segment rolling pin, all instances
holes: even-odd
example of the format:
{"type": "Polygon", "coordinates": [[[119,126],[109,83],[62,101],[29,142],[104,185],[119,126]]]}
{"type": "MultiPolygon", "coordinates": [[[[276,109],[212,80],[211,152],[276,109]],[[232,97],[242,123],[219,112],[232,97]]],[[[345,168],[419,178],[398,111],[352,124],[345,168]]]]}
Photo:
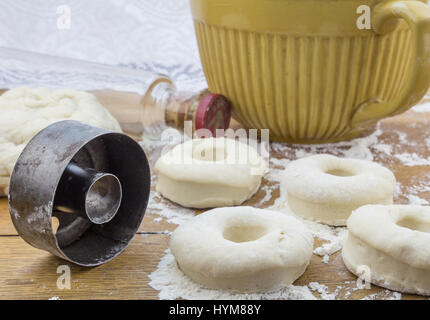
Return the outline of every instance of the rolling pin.
{"type": "Polygon", "coordinates": [[[193,132],[200,129],[208,129],[214,136],[217,129],[227,129],[230,123],[231,115],[231,105],[226,97],[204,90],[200,92],[182,92],[177,90],[173,82],[168,76],[156,73],[119,66],[115,66],[55,56],[8,48],[0,47],[0,67],[20,76],[24,80],[19,85],[34,85],[57,88],[64,88],[89,91],[96,95],[99,100],[112,114],[120,123],[124,131],[133,135],[142,135],[147,138],[157,140],[165,129],[171,127],[183,131],[185,122],[189,121],[192,125],[193,132]]]}

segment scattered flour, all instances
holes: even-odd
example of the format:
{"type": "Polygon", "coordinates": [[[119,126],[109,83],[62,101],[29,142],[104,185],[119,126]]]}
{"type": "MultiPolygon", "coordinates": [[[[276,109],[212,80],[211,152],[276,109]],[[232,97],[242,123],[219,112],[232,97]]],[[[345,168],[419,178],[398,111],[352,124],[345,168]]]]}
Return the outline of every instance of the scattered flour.
{"type": "Polygon", "coordinates": [[[406,166],[412,166],[410,167],[417,166],[426,166],[430,165],[430,160],[426,158],[424,158],[420,156],[416,153],[402,153],[398,154],[395,154],[394,157],[401,161],[402,164],[406,166]]]}
{"type": "Polygon", "coordinates": [[[308,285],[311,290],[314,291],[318,292],[320,295],[322,300],[335,300],[336,296],[337,296],[339,291],[339,287],[337,288],[336,288],[335,292],[330,294],[327,286],[322,284],[320,284],[317,282],[312,282],[308,285]]]}
{"type": "Polygon", "coordinates": [[[337,156],[351,158],[367,160],[371,161],[374,160],[374,155],[371,150],[376,148],[380,152],[386,153],[391,151],[390,147],[385,144],[381,144],[378,139],[383,133],[379,124],[375,131],[369,136],[352,140],[329,144],[302,145],[291,145],[278,143],[272,144],[272,148],[282,152],[292,154],[291,150],[294,150],[294,157],[297,159],[313,155],[319,153],[329,153],[337,156]]]}
{"type": "Polygon", "coordinates": [[[393,147],[390,145],[381,143],[379,144],[373,145],[373,148],[377,151],[386,155],[391,155],[393,151],[393,147]]]}
{"type": "Polygon", "coordinates": [[[401,300],[402,298],[402,294],[398,292],[393,292],[389,290],[385,290],[379,293],[369,295],[361,299],[362,300],[374,300],[378,299],[389,300],[401,300]]]}
{"type": "Polygon", "coordinates": [[[413,111],[416,112],[430,112],[430,103],[424,103],[419,105],[418,105],[412,108],[413,111]]]}
{"type": "Polygon", "coordinates": [[[156,271],[149,275],[151,281],[149,285],[159,292],[159,299],[168,300],[181,298],[191,300],[196,300],[200,299],[207,300],[249,300],[262,299],[266,300],[270,299],[301,300],[315,300],[316,298],[312,293],[307,286],[284,286],[268,292],[260,293],[234,293],[226,291],[208,289],[201,286],[192,281],[181,272],[178,268],[175,259],[168,248],[165,255],[161,260],[156,271]]]}
{"type": "Polygon", "coordinates": [[[261,187],[260,191],[262,191],[266,194],[265,195],[259,202],[254,205],[257,207],[262,207],[271,200],[272,200],[273,192],[276,187],[277,186],[271,185],[265,185],[261,187]]]}
{"type": "Polygon", "coordinates": [[[148,207],[151,207],[151,212],[160,216],[166,218],[167,222],[179,225],[195,217],[193,210],[182,207],[172,203],[168,200],[164,198],[154,191],[150,191],[150,197],[148,207]]]}
{"type": "Polygon", "coordinates": [[[400,182],[396,182],[396,185],[394,191],[393,197],[394,201],[398,201],[399,199],[403,194],[403,187],[401,183],[400,182]]]}
{"type": "Polygon", "coordinates": [[[330,256],[327,254],[323,256],[322,261],[323,263],[328,264],[330,260],[330,256]]]}
{"type": "Polygon", "coordinates": [[[414,205],[428,205],[429,203],[428,201],[419,197],[415,195],[405,195],[409,201],[409,204],[414,205]]]}

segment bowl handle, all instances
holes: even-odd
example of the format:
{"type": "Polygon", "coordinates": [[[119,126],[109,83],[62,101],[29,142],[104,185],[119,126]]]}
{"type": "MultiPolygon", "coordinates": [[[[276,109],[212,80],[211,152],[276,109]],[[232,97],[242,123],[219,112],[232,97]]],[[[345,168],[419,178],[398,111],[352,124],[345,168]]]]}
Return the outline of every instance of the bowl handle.
{"type": "Polygon", "coordinates": [[[426,93],[430,85],[430,7],[422,2],[418,1],[385,1],[378,4],[373,8],[372,15],[372,24],[374,32],[378,34],[385,34],[392,31],[396,28],[399,19],[404,19],[408,24],[412,32],[413,42],[411,62],[413,60],[412,70],[405,86],[394,100],[389,102],[377,103],[374,100],[363,103],[354,114],[350,125],[354,127],[364,125],[370,122],[374,122],[382,118],[396,115],[407,110],[415,104],[419,102],[426,93]]]}

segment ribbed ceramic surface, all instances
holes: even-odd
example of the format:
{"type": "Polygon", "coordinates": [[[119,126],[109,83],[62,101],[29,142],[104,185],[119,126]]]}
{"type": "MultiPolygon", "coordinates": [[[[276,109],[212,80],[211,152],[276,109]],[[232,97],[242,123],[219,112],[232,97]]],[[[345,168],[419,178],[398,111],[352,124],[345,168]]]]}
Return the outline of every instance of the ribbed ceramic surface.
{"type": "Polygon", "coordinates": [[[300,36],[280,34],[263,34],[211,26],[196,21],[195,26],[204,70],[211,90],[225,95],[232,100],[234,107],[233,111],[235,118],[248,128],[268,128],[272,139],[293,142],[319,142],[340,140],[358,133],[356,128],[351,128],[349,124],[354,111],[363,103],[370,100],[391,101],[403,86],[408,75],[412,44],[411,32],[404,28],[383,36],[354,36],[346,37],[300,36]]]}

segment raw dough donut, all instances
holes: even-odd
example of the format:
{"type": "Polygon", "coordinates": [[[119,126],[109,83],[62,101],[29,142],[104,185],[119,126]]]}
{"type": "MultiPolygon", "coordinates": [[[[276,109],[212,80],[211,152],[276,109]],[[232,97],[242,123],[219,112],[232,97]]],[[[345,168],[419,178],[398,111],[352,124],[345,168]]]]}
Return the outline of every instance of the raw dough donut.
{"type": "Polygon", "coordinates": [[[282,190],[286,192],[288,206],[297,215],[323,223],[336,226],[344,226],[352,211],[366,204],[392,204],[396,180],[391,171],[378,164],[369,161],[340,158],[326,154],[312,156],[291,162],[285,170],[282,181],[282,190]]]}
{"type": "Polygon", "coordinates": [[[279,284],[289,285],[304,273],[312,255],[313,245],[313,238],[311,234],[303,224],[295,218],[278,212],[248,207],[216,208],[197,216],[190,221],[178,227],[173,234],[170,243],[171,252],[175,257],[179,267],[187,276],[196,282],[210,288],[227,290],[256,292],[270,289],[279,284]]]}
{"type": "Polygon", "coordinates": [[[348,221],[348,235],[343,248],[342,255],[345,264],[350,271],[357,275],[366,270],[370,271],[371,282],[375,284],[392,290],[421,295],[430,295],[430,207],[399,205],[384,206],[380,205],[367,205],[353,212],[348,221]]]}
{"type": "Polygon", "coordinates": [[[121,130],[119,123],[98,101],[94,95],[86,92],[71,90],[57,90],[55,91],[45,88],[32,89],[23,87],[24,88],[16,88],[5,92],[0,98],[0,196],[7,195],[9,183],[10,175],[17,159],[27,143],[41,130],[53,123],[64,120],[77,120],[98,127],[120,132],[121,130]]]}
{"type": "Polygon", "coordinates": [[[247,144],[232,139],[220,138],[209,138],[190,140],[175,147],[160,158],[155,165],[155,169],[158,174],[158,181],[156,190],[165,197],[185,207],[204,208],[239,205],[251,197],[258,189],[266,167],[265,163],[256,150],[247,144]]]}

